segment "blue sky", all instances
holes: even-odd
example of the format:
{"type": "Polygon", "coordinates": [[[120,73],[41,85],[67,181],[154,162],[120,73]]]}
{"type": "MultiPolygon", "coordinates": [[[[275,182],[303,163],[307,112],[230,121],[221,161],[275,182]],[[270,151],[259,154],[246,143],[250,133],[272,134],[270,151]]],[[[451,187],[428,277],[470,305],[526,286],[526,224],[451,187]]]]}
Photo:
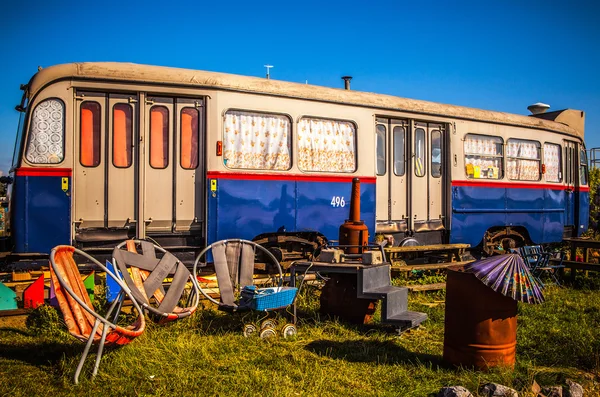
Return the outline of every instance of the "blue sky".
{"type": "Polygon", "coordinates": [[[586,111],[586,139],[588,148],[600,146],[600,22],[600,1],[425,1],[421,2],[385,1],[304,1],[298,2],[204,1],[46,1],[5,1],[0,8],[0,171],[8,172],[19,117],[14,107],[20,100],[19,84],[27,82],[38,68],[61,63],[91,61],[118,61],[170,66],[264,77],[264,64],[273,64],[272,78],[282,80],[342,88],[341,75],[353,75],[352,89],[527,115],[526,106],[539,101],[550,104],[552,109],[574,108],[586,111]]]}

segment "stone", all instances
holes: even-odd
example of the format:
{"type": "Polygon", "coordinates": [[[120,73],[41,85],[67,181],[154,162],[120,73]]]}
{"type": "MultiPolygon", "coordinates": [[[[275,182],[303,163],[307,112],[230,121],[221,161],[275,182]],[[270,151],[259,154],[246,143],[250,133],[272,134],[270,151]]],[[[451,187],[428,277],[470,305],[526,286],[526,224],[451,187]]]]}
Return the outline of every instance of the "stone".
{"type": "Polygon", "coordinates": [[[450,387],[444,387],[438,392],[437,397],[473,397],[472,393],[468,390],[465,388],[461,386],[452,386],[450,387]]]}
{"type": "Polygon", "coordinates": [[[506,386],[495,383],[487,383],[480,388],[479,392],[482,396],[489,397],[518,397],[517,391],[513,389],[506,386]]]}
{"type": "Polygon", "coordinates": [[[566,382],[566,387],[563,387],[563,396],[566,397],[583,397],[584,393],[583,387],[579,384],[570,380],[571,379],[567,379],[566,382]]]}
{"type": "Polygon", "coordinates": [[[547,397],[563,397],[562,388],[562,386],[553,386],[549,387],[544,387],[542,390],[542,394],[547,397]]]}

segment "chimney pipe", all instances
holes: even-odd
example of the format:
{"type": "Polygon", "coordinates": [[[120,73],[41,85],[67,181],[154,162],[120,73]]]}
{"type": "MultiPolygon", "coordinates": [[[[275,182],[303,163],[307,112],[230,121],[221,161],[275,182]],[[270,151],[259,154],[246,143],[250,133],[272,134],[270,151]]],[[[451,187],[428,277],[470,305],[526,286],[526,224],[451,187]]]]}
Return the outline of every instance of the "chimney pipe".
{"type": "Polygon", "coordinates": [[[344,81],[344,86],[345,90],[350,90],[350,81],[352,80],[352,76],[343,76],[342,78],[344,81]]]}

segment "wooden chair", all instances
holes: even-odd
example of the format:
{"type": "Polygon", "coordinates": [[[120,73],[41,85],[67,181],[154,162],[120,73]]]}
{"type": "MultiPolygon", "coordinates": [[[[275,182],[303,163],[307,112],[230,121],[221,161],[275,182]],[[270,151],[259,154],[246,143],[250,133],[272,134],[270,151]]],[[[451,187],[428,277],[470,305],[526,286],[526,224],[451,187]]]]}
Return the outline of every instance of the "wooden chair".
{"type": "Polygon", "coordinates": [[[128,240],[117,245],[113,251],[113,264],[115,271],[130,288],[134,297],[143,309],[154,315],[158,322],[167,322],[187,317],[194,313],[199,303],[199,289],[197,280],[179,259],[161,247],[150,242],[141,240],[128,240]],[[177,306],[186,293],[187,282],[191,282],[191,291],[187,298],[186,307],[177,306]],[[161,254],[161,258],[157,258],[157,252],[161,254]],[[165,291],[165,284],[169,285],[165,291]],[[141,253],[137,252],[139,247],[141,253]]]}
{"type": "Polygon", "coordinates": [[[78,383],[79,376],[86,358],[93,343],[98,343],[98,350],[92,376],[97,374],[104,346],[116,346],[128,344],[135,338],[143,333],[145,328],[145,319],[141,308],[133,298],[132,292],[114,273],[88,254],[71,246],[57,246],[50,252],[50,266],[51,280],[59,307],[63,314],[69,333],[83,342],[87,342],[74,376],[74,383],[78,383]],[[116,281],[121,289],[120,299],[115,299],[104,315],[97,313],[94,309],[82,280],[77,264],[74,259],[74,254],[80,255],[99,268],[106,272],[106,278],[111,277],[116,281]],[[121,309],[124,296],[131,298],[133,306],[137,313],[136,319],[131,325],[124,327],[116,324],[121,309]]]}

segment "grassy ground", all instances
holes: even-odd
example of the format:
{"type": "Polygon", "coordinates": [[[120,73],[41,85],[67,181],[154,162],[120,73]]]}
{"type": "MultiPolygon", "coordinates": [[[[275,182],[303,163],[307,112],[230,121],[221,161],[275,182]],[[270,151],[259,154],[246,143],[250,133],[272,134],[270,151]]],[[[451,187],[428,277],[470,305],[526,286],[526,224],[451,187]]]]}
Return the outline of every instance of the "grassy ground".
{"type": "Polygon", "coordinates": [[[53,323],[38,323],[37,328],[25,328],[22,322],[0,323],[0,395],[128,395],[309,396],[428,396],[447,385],[463,385],[475,393],[481,384],[493,381],[516,388],[525,397],[534,379],[542,386],[558,384],[568,377],[582,384],[589,396],[600,395],[600,292],[598,279],[583,279],[570,288],[548,288],[547,302],[538,306],[519,305],[517,363],[514,370],[500,369],[488,372],[449,368],[442,363],[444,316],[443,292],[410,295],[410,309],[427,312],[430,317],[421,328],[396,336],[393,330],[382,326],[351,326],[316,314],[316,290],[304,295],[299,335],[293,339],[262,340],[258,338],[244,338],[241,334],[239,317],[223,314],[209,308],[198,312],[190,319],[165,326],[150,325],[146,333],[127,346],[107,353],[103,358],[99,373],[93,382],[89,380],[92,362],[88,360],[79,386],[72,385],[71,378],[84,345],[56,329],[53,323]]]}

